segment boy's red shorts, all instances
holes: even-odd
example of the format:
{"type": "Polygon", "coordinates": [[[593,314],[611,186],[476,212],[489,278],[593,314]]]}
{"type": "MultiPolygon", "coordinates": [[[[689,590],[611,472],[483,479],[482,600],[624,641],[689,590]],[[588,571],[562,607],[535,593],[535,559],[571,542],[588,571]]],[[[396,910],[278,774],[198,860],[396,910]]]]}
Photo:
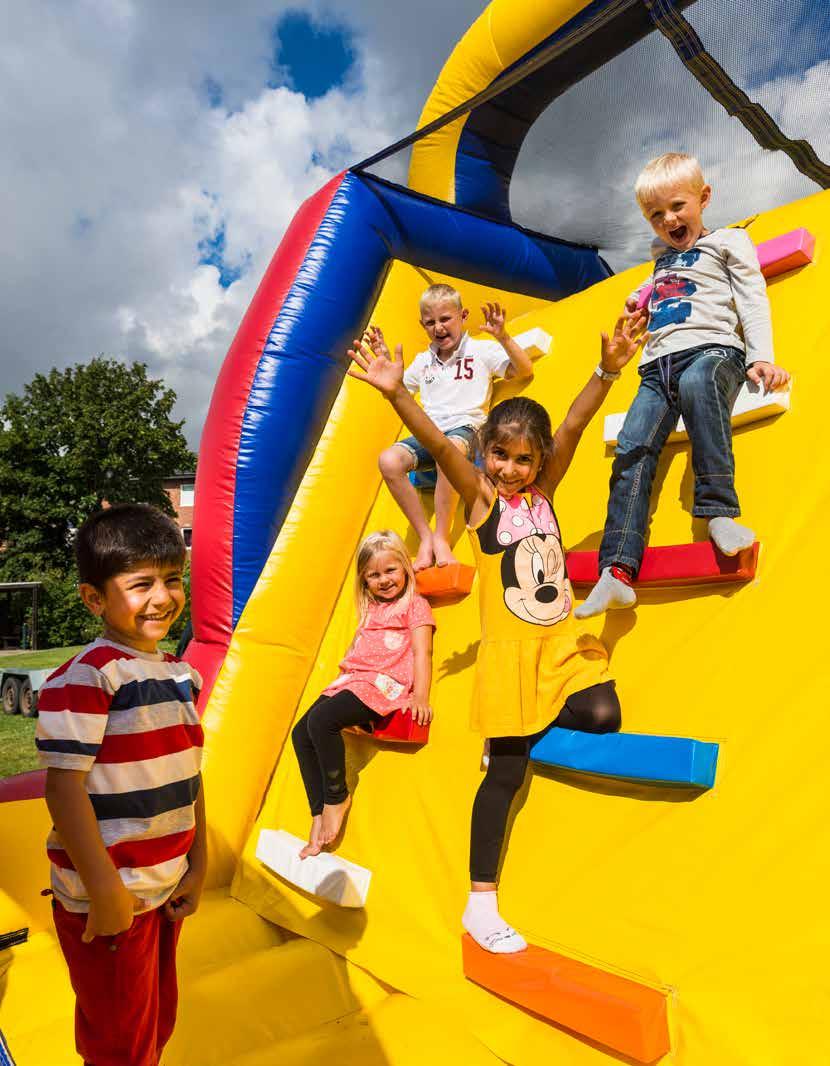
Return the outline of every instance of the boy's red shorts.
{"type": "Polygon", "coordinates": [[[96,937],[88,945],[81,941],[88,915],[69,912],[54,900],[53,914],[59,941],[67,962],[76,999],[75,1028],[77,1050],[88,1066],[157,1066],[162,1049],[173,1032],[177,1009],[176,948],[182,923],[169,921],[160,908],[136,916],[130,929],[113,937],[96,937]]]}

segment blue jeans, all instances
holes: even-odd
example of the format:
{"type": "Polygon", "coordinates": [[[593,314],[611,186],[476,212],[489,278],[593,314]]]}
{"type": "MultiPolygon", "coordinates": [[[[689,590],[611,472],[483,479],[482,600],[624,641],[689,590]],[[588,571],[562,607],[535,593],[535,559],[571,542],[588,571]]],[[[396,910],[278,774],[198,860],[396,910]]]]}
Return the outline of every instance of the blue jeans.
{"type": "Polygon", "coordinates": [[[729,346],[703,346],[665,355],[640,368],[641,383],[618,438],[612,470],[607,518],[599,553],[599,568],[622,564],[638,571],[644,551],[651,492],[659,456],[681,414],[690,438],[695,479],[693,515],[697,517],[736,516],[741,512],[734,485],[734,461],[732,449],[731,411],[746,373],[744,352],[729,346]]]}

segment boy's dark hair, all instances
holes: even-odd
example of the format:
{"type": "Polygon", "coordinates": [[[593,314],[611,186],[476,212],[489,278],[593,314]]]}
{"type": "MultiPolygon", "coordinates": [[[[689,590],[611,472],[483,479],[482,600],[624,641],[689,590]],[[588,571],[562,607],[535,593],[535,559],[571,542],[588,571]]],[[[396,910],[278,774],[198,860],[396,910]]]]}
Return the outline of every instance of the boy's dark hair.
{"type": "Polygon", "coordinates": [[[543,461],[552,453],[554,446],[550,418],[546,409],[539,403],[525,396],[516,396],[496,404],[491,410],[486,421],[479,429],[477,435],[478,451],[483,455],[489,446],[504,443],[518,436],[524,436],[543,461]]]}
{"type": "Polygon", "coordinates": [[[117,504],[93,514],[80,526],[75,539],[75,552],[80,583],[88,583],[101,590],[109,578],[134,568],[143,562],[159,566],[184,565],[186,549],[180,529],[173,520],[149,504],[117,504]]]}

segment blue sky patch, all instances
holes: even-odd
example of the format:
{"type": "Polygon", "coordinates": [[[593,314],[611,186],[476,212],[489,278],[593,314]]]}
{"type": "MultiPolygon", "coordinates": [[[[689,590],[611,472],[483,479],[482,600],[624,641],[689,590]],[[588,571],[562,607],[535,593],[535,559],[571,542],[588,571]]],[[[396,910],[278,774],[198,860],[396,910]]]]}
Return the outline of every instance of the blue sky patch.
{"type": "Polygon", "coordinates": [[[274,29],[274,43],[272,67],[277,76],[288,79],[289,86],[309,99],[321,97],[332,88],[342,85],[355,61],[351,34],[342,24],[325,27],[315,23],[304,12],[292,11],[281,18],[274,29]]]}
{"type": "Polygon", "coordinates": [[[91,217],[82,213],[78,213],[75,217],[72,224],[72,232],[75,237],[83,237],[89,233],[93,227],[94,223],[91,217]]]}
{"type": "Polygon", "coordinates": [[[210,108],[217,108],[221,107],[224,101],[224,93],[221,83],[209,75],[204,78],[201,88],[202,93],[210,108]]]}
{"type": "Polygon", "coordinates": [[[224,223],[211,236],[201,239],[198,244],[198,250],[200,254],[199,263],[215,266],[219,272],[219,282],[221,287],[226,289],[241,277],[248,265],[247,261],[238,266],[228,264],[225,259],[226,240],[224,223]]]}

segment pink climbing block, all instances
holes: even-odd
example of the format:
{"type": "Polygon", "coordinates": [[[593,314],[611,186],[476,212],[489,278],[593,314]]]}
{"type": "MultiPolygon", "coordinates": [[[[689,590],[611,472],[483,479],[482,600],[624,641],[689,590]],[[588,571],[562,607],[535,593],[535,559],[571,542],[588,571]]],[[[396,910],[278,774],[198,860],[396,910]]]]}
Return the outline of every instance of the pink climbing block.
{"type": "Polygon", "coordinates": [[[652,284],[647,284],[641,292],[637,302],[637,310],[641,310],[648,307],[654,287],[652,284]]]}
{"type": "Polygon", "coordinates": [[[812,262],[815,248],[815,236],[803,227],[763,242],[756,247],[762,272],[767,279],[812,262]]]}

